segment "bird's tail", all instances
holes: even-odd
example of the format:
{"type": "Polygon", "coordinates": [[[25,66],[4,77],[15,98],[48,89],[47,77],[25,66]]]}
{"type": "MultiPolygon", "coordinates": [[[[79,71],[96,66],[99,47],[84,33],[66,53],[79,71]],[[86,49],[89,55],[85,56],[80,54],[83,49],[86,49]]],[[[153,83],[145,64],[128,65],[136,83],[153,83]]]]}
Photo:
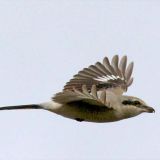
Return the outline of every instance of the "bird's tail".
{"type": "Polygon", "coordinates": [[[22,109],[42,109],[42,107],[40,105],[36,104],[31,104],[27,105],[22,105],[12,106],[8,106],[0,107],[0,110],[9,110],[22,109]]]}

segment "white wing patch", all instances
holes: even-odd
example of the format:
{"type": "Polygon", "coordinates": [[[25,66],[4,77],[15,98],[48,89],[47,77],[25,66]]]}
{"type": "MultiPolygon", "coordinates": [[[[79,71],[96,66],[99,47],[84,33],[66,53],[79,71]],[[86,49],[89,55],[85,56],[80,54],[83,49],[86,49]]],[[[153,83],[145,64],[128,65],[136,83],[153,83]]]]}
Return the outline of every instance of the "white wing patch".
{"type": "Polygon", "coordinates": [[[122,78],[118,76],[112,75],[106,75],[108,76],[97,77],[99,78],[94,78],[94,80],[101,81],[102,82],[106,82],[110,80],[115,80],[119,79],[124,80],[123,76],[122,78]]]}

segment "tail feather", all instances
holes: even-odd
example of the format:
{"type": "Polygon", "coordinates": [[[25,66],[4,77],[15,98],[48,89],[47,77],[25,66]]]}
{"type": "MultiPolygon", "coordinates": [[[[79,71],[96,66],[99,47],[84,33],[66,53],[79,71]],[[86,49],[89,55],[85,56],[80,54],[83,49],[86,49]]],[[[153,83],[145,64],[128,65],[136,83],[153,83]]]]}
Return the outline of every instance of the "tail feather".
{"type": "Polygon", "coordinates": [[[22,105],[12,106],[8,106],[0,107],[0,110],[9,110],[22,109],[42,109],[42,107],[40,105],[36,104],[31,104],[27,105],[22,105]]]}

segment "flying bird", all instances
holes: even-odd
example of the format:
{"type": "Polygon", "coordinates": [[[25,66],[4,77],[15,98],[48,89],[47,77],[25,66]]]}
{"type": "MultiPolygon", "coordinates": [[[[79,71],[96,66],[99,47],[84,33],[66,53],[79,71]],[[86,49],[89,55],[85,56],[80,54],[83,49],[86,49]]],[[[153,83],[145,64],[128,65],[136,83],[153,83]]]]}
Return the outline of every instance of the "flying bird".
{"type": "Polygon", "coordinates": [[[121,120],[133,117],[145,112],[150,113],[156,112],[153,108],[148,106],[144,101],[139,98],[132,96],[123,95],[123,93],[127,91],[128,87],[132,84],[133,80],[132,74],[133,68],[133,61],[127,66],[127,56],[123,56],[120,60],[118,55],[115,55],[110,62],[107,57],[104,58],[102,63],[98,62],[78,72],[64,87],[63,91],[56,94],[52,97],[51,101],[43,103],[38,104],[34,104],[14,106],[10,106],[0,107],[0,110],[26,109],[44,109],[65,117],[76,120],[80,122],[84,121],[91,122],[96,122],[100,123],[105,122],[112,122],[121,120]]]}

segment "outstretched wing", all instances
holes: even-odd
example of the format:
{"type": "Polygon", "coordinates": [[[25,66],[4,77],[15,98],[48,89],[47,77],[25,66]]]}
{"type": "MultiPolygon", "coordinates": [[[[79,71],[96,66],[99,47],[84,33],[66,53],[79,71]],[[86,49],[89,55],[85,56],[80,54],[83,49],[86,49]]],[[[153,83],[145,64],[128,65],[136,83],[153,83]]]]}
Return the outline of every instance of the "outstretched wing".
{"type": "Polygon", "coordinates": [[[81,90],[82,86],[82,85],[86,85],[88,91],[89,90],[90,90],[92,86],[92,85],[96,85],[97,89],[99,90],[106,89],[110,89],[114,92],[120,94],[128,90],[126,89],[132,84],[133,80],[133,78],[131,77],[133,69],[133,62],[131,62],[127,67],[127,56],[123,56],[120,61],[118,55],[115,55],[112,59],[111,64],[106,56],[105,59],[104,57],[103,63],[98,62],[94,65],[92,65],[87,68],[85,68],[73,77],[64,87],[64,91],[68,91],[67,90],[71,91],[74,89],[81,90]],[[118,92],[116,91],[117,89],[118,91],[118,92]]]}
{"type": "Polygon", "coordinates": [[[95,85],[92,85],[91,90],[91,92],[88,91],[86,85],[83,85],[81,90],[83,91],[78,91],[77,89],[71,90],[67,90],[56,94],[53,98],[54,101],[62,104],[69,104],[75,102],[81,102],[85,103],[89,105],[93,105],[99,107],[97,106],[105,107],[109,109],[113,109],[111,108],[110,107],[108,102],[107,101],[106,96],[106,92],[104,89],[99,95],[95,85]]]}

